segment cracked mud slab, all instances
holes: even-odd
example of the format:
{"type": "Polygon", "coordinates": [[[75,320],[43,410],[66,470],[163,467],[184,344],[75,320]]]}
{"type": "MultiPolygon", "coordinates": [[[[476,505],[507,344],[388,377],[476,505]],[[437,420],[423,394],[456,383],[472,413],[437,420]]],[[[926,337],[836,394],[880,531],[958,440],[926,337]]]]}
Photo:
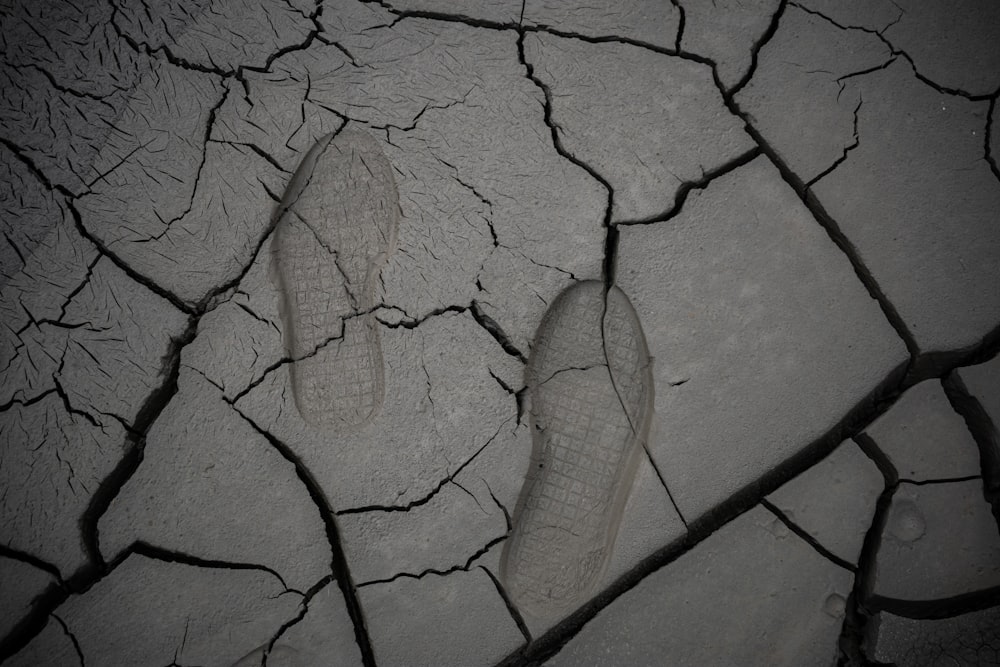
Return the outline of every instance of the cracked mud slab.
{"type": "Polygon", "coordinates": [[[667,222],[622,228],[618,258],[617,283],[630,296],[643,323],[654,364],[659,429],[649,448],[683,516],[690,522],[764,474],[828,430],[907,358],[905,348],[838,250],[770,164],[762,157],[692,193],[679,216],[667,222]]]}
{"type": "Polygon", "coordinates": [[[767,499],[793,523],[803,530],[835,556],[852,565],[857,565],[866,535],[871,525],[877,501],[885,485],[885,480],[875,465],[853,441],[845,441],[819,463],[770,494],[767,499]]]}
{"type": "Polygon", "coordinates": [[[889,458],[901,480],[924,481],[971,477],[980,475],[979,450],[960,415],[954,411],[939,381],[928,380],[911,388],[883,415],[867,428],[866,432],[889,458]]]}
{"type": "Polygon", "coordinates": [[[1000,608],[987,609],[949,618],[915,620],[881,612],[870,626],[868,641],[871,648],[869,652],[872,658],[884,663],[891,663],[900,667],[930,667],[934,665],[989,665],[1000,664],[1000,608]]]}
{"type": "Polygon", "coordinates": [[[858,147],[841,166],[813,186],[813,192],[858,250],[860,256],[921,347],[926,350],[962,349],[976,344],[1000,322],[1000,296],[991,288],[1000,272],[1000,233],[993,223],[1000,200],[1000,184],[982,157],[987,105],[943,94],[915,78],[907,65],[898,60],[887,68],[855,81],[865,102],[859,112],[858,147]],[[911,121],[900,126],[896,121],[904,112],[911,121]]]}
{"type": "Polygon", "coordinates": [[[704,65],[625,44],[611,43],[594,44],[532,32],[524,37],[524,57],[534,76],[550,91],[553,123],[567,152],[599,174],[614,190],[611,222],[645,220],[672,210],[678,189],[684,182],[700,180],[704,173],[748,152],[755,146],[738,121],[726,109],[712,81],[710,69],[704,65]]]}
{"type": "Polygon", "coordinates": [[[759,506],[732,522],[668,565],[658,570],[602,610],[547,663],[548,667],[564,665],[593,666],[612,664],[661,664],[665,655],[679,664],[713,664],[834,665],[844,609],[844,600],[851,590],[852,574],[828,561],[785,527],[774,515],[759,506]]]}
{"type": "Polygon", "coordinates": [[[984,136],[989,105],[941,92],[918,78],[906,57],[891,54],[890,48],[873,33],[842,29],[821,17],[789,6],[773,39],[761,51],[759,73],[736,99],[761,133],[804,183],[853,248],[922,351],[961,350],[975,345],[1000,322],[1000,298],[992,287],[1000,270],[1000,238],[992,215],[1000,204],[1000,184],[984,156],[984,136]]]}
{"type": "Polygon", "coordinates": [[[269,224],[273,205],[267,190],[280,190],[281,172],[264,158],[243,146],[206,141],[220,106],[228,95],[238,95],[239,84],[224,84],[217,76],[154,62],[149,72],[138,82],[121,116],[114,121],[112,132],[94,164],[104,174],[77,202],[84,228],[133,269],[192,307],[199,303],[218,286],[238,277],[241,268],[251,260],[269,224]]]}
{"type": "Polygon", "coordinates": [[[1000,586],[1000,533],[984,497],[982,480],[974,480],[922,485],[902,483],[894,493],[876,559],[874,575],[874,594],[880,597],[901,600],[929,601],[971,594],[987,588],[1000,586]]]}
{"type": "Polygon", "coordinates": [[[404,577],[391,582],[362,587],[359,591],[377,664],[385,666],[426,667],[455,664],[493,664],[523,644],[525,640],[507,609],[491,577],[481,568],[441,576],[432,574],[419,579],[404,577]]]}
{"type": "Polygon", "coordinates": [[[67,411],[64,403],[56,393],[50,393],[38,402],[25,406],[16,403],[0,416],[0,437],[5,445],[3,469],[0,473],[3,501],[0,511],[4,528],[2,539],[4,546],[26,552],[53,564],[65,578],[89,562],[79,525],[102,481],[110,474],[126,450],[126,432],[120,424],[112,420],[89,420],[87,415],[67,411]]]}
{"type": "Polygon", "coordinates": [[[878,67],[890,59],[892,50],[874,36],[863,32],[842,30],[824,19],[791,5],[783,12],[776,34],[761,48],[757,68],[749,82],[734,98],[754,126],[774,147],[782,159],[803,182],[810,183],[834,164],[855,142],[855,112],[864,97],[857,88],[849,85],[855,73],[878,67]]]}
{"type": "Polygon", "coordinates": [[[162,561],[133,554],[87,592],[72,596],[55,612],[73,639],[71,644],[48,645],[45,632],[38,636],[22,650],[38,667],[77,664],[74,644],[80,648],[81,663],[115,665],[217,664],[230,665],[271,638],[295,609],[302,596],[286,591],[278,579],[269,573],[253,570],[214,569],[162,561]]]}
{"type": "Polygon", "coordinates": [[[111,503],[98,525],[101,552],[107,561],[113,561],[136,541],[204,559],[235,563],[248,562],[266,566],[280,574],[289,587],[303,591],[329,572],[331,555],[324,524],[295,468],[225,401],[218,390],[197,373],[186,370],[181,373],[178,392],[147,434],[142,463],[111,503]]]}
{"type": "Polygon", "coordinates": [[[78,525],[100,485],[131,446],[128,435],[141,415],[147,397],[164,383],[162,363],[174,337],[182,334],[187,320],[173,306],[135,282],[106,258],[102,258],[61,219],[53,230],[32,249],[19,273],[3,285],[0,307],[5,314],[3,386],[0,428],[7,446],[3,472],[6,501],[0,511],[10,529],[2,538],[5,545],[28,552],[52,563],[67,577],[87,561],[78,525]]]}

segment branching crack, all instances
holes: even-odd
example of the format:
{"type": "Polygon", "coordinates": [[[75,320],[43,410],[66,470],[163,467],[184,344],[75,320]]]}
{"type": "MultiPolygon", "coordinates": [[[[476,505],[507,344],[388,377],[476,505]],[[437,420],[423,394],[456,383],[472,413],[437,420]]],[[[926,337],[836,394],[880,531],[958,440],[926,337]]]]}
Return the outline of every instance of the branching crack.
{"type": "Polygon", "coordinates": [[[689,181],[682,181],[677,188],[674,202],[668,210],[662,213],[643,219],[631,221],[619,221],[613,224],[617,226],[644,225],[668,221],[678,216],[692,191],[706,189],[714,180],[727,175],[751,162],[761,156],[763,152],[758,145],[746,152],[723,164],[708,170],[703,170],[700,178],[689,181]]]}
{"type": "Polygon", "coordinates": [[[375,667],[375,661],[370,639],[365,626],[364,617],[345,555],[334,512],[322,489],[309,470],[289,446],[259,425],[237,407],[232,406],[236,413],[259,434],[263,436],[274,449],[294,467],[297,475],[302,482],[319,512],[324,523],[332,555],[331,568],[344,597],[348,612],[354,626],[355,636],[365,667],[375,667]]]}
{"type": "Polygon", "coordinates": [[[507,539],[507,533],[489,541],[469,557],[464,564],[459,564],[444,570],[429,568],[418,573],[401,572],[387,578],[367,581],[358,585],[358,588],[374,585],[389,583],[401,578],[420,579],[430,575],[439,576],[443,577],[461,571],[468,572],[473,567],[475,562],[495,546],[501,543],[507,539]]]}
{"type": "Polygon", "coordinates": [[[858,114],[864,100],[859,95],[859,100],[857,105],[854,110],[853,121],[853,142],[843,148],[842,155],[835,160],[829,167],[821,172],[812,179],[804,184],[805,188],[809,189],[817,182],[834,171],[838,167],[846,160],[850,152],[859,147],[858,120],[858,114]]]}
{"type": "Polygon", "coordinates": [[[404,505],[370,505],[336,511],[337,516],[375,512],[408,512],[418,507],[425,505],[433,499],[446,485],[450,483],[488,447],[500,434],[504,427],[510,422],[512,418],[506,418],[498,427],[494,434],[470,456],[446,477],[437,483],[427,494],[404,505]]]}
{"type": "Polygon", "coordinates": [[[810,534],[793,521],[790,517],[766,499],[762,499],[760,504],[768,510],[790,530],[813,548],[816,552],[836,565],[849,571],[856,572],[856,566],[838,556],[829,550],[810,534]]]}
{"type": "Polygon", "coordinates": [[[268,657],[277,642],[280,638],[288,629],[302,621],[308,613],[310,604],[313,598],[330,584],[335,582],[336,578],[332,575],[327,575],[305,592],[298,612],[295,616],[284,623],[266,645],[262,659],[262,667],[266,667],[268,663],[268,657]]]}
{"type": "Polygon", "coordinates": [[[53,613],[49,616],[55,620],[72,644],[79,660],[80,667],[85,667],[86,663],[85,658],[80,645],[77,639],[68,626],[57,614],[53,613]]]}
{"type": "Polygon", "coordinates": [[[987,101],[997,93],[985,94],[974,94],[959,88],[947,87],[932,80],[919,71],[913,58],[904,51],[894,46],[884,33],[903,17],[902,11],[896,19],[881,30],[876,30],[862,26],[844,25],[827,16],[821,12],[801,5],[793,0],[789,0],[789,4],[804,12],[820,18],[841,30],[848,31],[860,31],[877,37],[890,51],[892,55],[902,57],[909,63],[916,78],[930,87],[941,93],[965,98],[971,101],[987,101]]]}
{"type": "Polygon", "coordinates": [[[469,307],[469,311],[475,321],[482,327],[500,344],[502,348],[507,354],[516,358],[525,364],[527,360],[525,355],[515,346],[510,338],[497,322],[484,312],[478,301],[473,300],[469,307]]]}

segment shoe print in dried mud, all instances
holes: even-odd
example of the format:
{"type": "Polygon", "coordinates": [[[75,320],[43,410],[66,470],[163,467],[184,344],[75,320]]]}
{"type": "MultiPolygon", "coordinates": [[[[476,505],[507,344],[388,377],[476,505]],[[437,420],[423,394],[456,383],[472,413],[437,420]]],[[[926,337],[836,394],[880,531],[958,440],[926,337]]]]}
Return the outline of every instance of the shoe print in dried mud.
{"type": "Polygon", "coordinates": [[[286,190],[272,248],[272,276],[280,293],[286,352],[295,361],[291,366],[292,391],[298,410],[305,422],[318,427],[359,427],[370,423],[381,410],[385,391],[383,357],[378,324],[373,314],[375,289],[380,271],[396,247],[400,214],[398,195],[390,164],[376,140],[364,132],[348,129],[323,137],[306,155],[286,190]]]}
{"type": "Polygon", "coordinates": [[[586,601],[600,583],[609,561],[621,517],[649,431],[653,402],[652,364],[638,317],[626,295],[616,287],[607,291],[602,283],[588,280],[566,290],[553,302],[539,326],[526,372],[534,448],[528,475],[515,511],[513,529],[502,556],[501,579],[523,614],[540,619],[556,617],[586,601]]]}

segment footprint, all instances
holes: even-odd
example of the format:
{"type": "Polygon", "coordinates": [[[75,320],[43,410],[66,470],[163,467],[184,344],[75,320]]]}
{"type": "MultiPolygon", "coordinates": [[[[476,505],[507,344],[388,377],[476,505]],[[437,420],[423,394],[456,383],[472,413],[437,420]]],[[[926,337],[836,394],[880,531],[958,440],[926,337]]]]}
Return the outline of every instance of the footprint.
{"type": "Polygon", "coordinates": [[[501,563],[501,580],[523,614],[539,619],[552,619],[582,604],[594,593],[606,570],[623,511],[648,433],[653,400],[651,361],[638,317],[626,295],[616,287],[607,292],[601,282],[586,280],[566,290],[551,305],[539,327],[526,373],[531,406],[533,449],[531,465],[515,511],[512,533],[505,545],[501,563]]]}
{"type": "Polygon", "coordinates": [[[317,427],[360,427],[372,421],[381,409],[384,397],[384,370],[379,328],[373,313],[374,290],[382,267],[396,247],[400,212],[391,165],[378,144],[368,133],[345,130],[323,137],[308,152],[288,185],[272,246],[272,277],[281,295],[280,309],[284,324],[286,353],[295,361],[291,366],[292,391],[299,413],[306,422],[317,427]]]}

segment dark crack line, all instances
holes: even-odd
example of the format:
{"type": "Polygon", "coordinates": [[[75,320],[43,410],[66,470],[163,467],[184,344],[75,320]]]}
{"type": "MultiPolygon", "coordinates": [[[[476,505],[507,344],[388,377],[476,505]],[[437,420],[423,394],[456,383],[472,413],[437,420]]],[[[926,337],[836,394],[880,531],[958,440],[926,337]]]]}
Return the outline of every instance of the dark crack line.
{"type": "Polygon", "coordinates": [[[553,110],[552,93],[549,87],[534,74],[534,67],[527,61],[524,47],[525,29],[518,29],[517,48],[519,62],[525,68],[526,76],[543,94],[543,121],[550,131],[554,148],[558,154],[586,172],[606,190],[607,198],[603,221],[603,225],[606,230],[603,273],[607,286],[614,282],[614,260],[617,251],[618,233],[611,223],[613,212],[614,190],[611,184],[591,166],[568,151],[563,144],[559,132],[559,126],[553,119],[553,110]]]}
{"type": "Polygon", "coordinates": [[[701,177],[695,180],[681,182],[677,189],[673,204],[664,212],[644,219],[620,221],[614,223],[615,226],[624,226],[645,225],[668,221],[678,216],[692,191],[705,189],[714,181],[729,174],[746,165],[761,156],[763,152],[758,145],[731,160],[723,164],[703,172],[701,177]]]}
{"type": "Polygon", "coordinates": [[[234,411],[259,434],[286,460],[293,465],[297,475],[305,487],[323,520],[332,556],[331,569],[339,585],[354,627],[355,638],[365,667],[375,667],[374,653],[366,627],[363,612],[350,571],[343,547],[333,508],[323,492],[322,488],[310,471],[289,446],[254,421],[233,405],[234,411]]]}
{"type": "Polygon", "coordinates": [[[6,558],[20,562],[40,570],[48,574],[53,577],[59,586],[65,586],[59,569],[55,565],[32,554],[14,549],[0,542],[0,557],[6,558]]]}
{"type": "Polygon", "coordinates": [[[860,143],[858,131],[858,115],[863,102],[859,94],[859,101],[853,112],[853,142],[843,148],[841,155],[827,168],[818,174],[812,179],[803,185],[807,190],[812,188],[812,186],[823,178],[831,173],[847,160],[849,154],[858,147],[860,143]]]}
{"type": "Polygon", "coordinates": [[[308,352],[298,357],[290,356],[284,356],[264,369],[260,376],[251,381],[247,386],[230,398],[224,395],[224,400],[230,404],[234,405],[266,380],[271,374],[284,366],[296,363],[314,357],[332,343],[343,339],[345,335],[346,320],[363,316],[370,313],[351,313],[340,318],[340,331],[336,334],[325,339],[308,352]]]}
{"type": "MultiPolygon", "coordinates": [[[[604,368],[609,369],[609,376],[611,375],[607,360],[602,363],[596,363],[585,366],[572,366],[559,368],[543,379],[532,383],[531,385],[532,389],[536,389],[546,384],[561,374],[575,371],[586,372],[598,368],[604,368]]],[[[635,428],[631,429],[635,434],[635,428]]],[[[622,407],[624,411],[623,403],[622,407]]]]}
{"type": "Polygon", "coordinates": [[[468,309],[470,314],[477,323],[490,334],[507,354],[516,358],[523,363],[527,363],[527,358],[513,343],[511,339],[497,322],[483,311],[478,301],[473,300],[468,309]]]}
{"type": "Polygon", "coordinates": [[[1000,180],[1000,167],[997,162],[997,157],[992,154],[992,147],[991,143],[994,130],[994,120],[997,115],[997,100],[998,96],[994,95],[990,100],[987,116],[984,141],[985,147],[985,159],[989,164],[991,170],[997,179],[1000,180]]]}
{"type": "Polygon", "coordinates": [[[214,143],[236,147],[243,147],[251,151],[269,163],[272,167],[285,174],[291,174],[288,170],[278,162],[276,158],[268,152],[256,144],[251,142],[241,142],[208,138],[206,143],[214,143]]]}
{"type": "Polygon", "coordinates": [[[683,36],[686,26],[686,11],[682,4],[679,0],[670,0],[672,5],[675,7],[678,12],[678,25],[675,43],[675,51],[679,54],[682,50],[682,42],[683,36]]]}
{"type": "Polygon", "coordinates": [[[765,498],[761,500],[761,505],[769,511],[791,531],[805,542],[820,555],[836,565],[853,573],[857,571],[856,566],[838,556],[829,550],[814,537],[809,533],[797,524],[779,508],[765,498]]]}
{"type": "Polygon", "coordinates": [[[1000,586],[992,586],[987,588],[946,598],[930,600],[905,600],[873,595],[867,601],[872,610],[872,614],[884,611],[901,617],[920,620],[949,618],[1000,606],[1000,586]]]}
{"type": "Polygon", "coordinates": [[[115,93],[100,95],[76,90],[63,85],[59,84],[51,73],[36,63],[29,63],[21,67],[17,66],[13,66],[15,70],[26,68],[30,68],[35,70],[42,74],[56,91],[67,94],[80,99],[89,99],[101,103],[114,111],[114,106],[105,99],[115,93]]]}
{"type": "Polygon", "coordinates": [[[491,549],[507,539],[507,533],[492,539],[468,558],[464,565],[456,565],[444,570],[429,568],[418,573],[401,572],[387,578],[371,580],[358,584],[357,588],[389,583],[404,578],[418,580],[428,576],[437,576],[444,577],[460,571],[468,572],[473,568],[475,561],[482,557],[491,549]]]}
{"type": "MultiPolygon", "coordinates": [[[[787,5],[792,3],[782,0],[766,32],[754,45],[752,51],[752,65],[741,82],[728,91],[719,79],[717,66],[712,65],[713,79],[729,111],[744,122],[745,129],[780,173],[783,179],[793,190],[835,244],[848,259],[855,273],[872,298],[876,300],[884,315],[905,345],[910,356],[909,370],[914,370],[921,352],[915,339],[902,317],[884,293],[875,278],[861,259],[860,254],[802,179],[781,159],[778,153],[755,127],[736,101],[735,96],[750,79],[755,71],[759,52],[768,43],[775,33],[787,5]]],[[[855,114],[855,129],[857,118],[857,108],[855,114]]]]}
{"type": "Polygon", "coordinates": [[[72,644],[77,655],[81,667],[85,667],[86,663],[82,649],[77,639],[63,619],[53,612],[50,617],[55,620],[72,644]]]}
{"type": "Polygon", "coordinates": [[[60,308],[60,314],[52,324],[61,323],[66,315],[66,311],[73,300],[90,282],[93,275],[94,267],[103,257],[100,253],[96,253],[92,261],[87,265],[86,274],[77,287],[72,290],[65,298],[60,308]]]}
{"type": "Polygon", "coordinates": [[[118,255],[110,250],[108,246],[87,230],[83,222],[82,216],[76,207],[72,199],[67,199],[66,203],[73,219],[78,233],[95,246],[101,254],[110,260],[133,280],[169,302],[176,308],[185,314],[193,315],[197,310],[172,292],[160,286],[152,280],[134,269],[118,255]]]}
{"type": "Polygon", "coordinates": [[[979,449],[980,469],[982,473],[984,499],[989,503],[1000,530],[1000,430],[984,407],[970,392],[956,372],[952,372],[943,378],[942,385],[951,406],[962,418],[979,449]]]}
{"type": "Polygon", "coordinates": [[[136,541],[121,556],[111,563],[111,569],[115,568],[132,554],[168,563],[174,563],[203,568],[230,570],[246,570],[263,572],[272,576],[278,580],[285,591],[302,595],[302,592],[289,588],[285,580],[278,572],[267,566],[246,562],[234,562],[203,558],[189,554],[170,550],[141,541],[136,541]]]}
{"type": "Polygon", "coordinates": [[[866,433],[858,433],[852,439],[879,470],[883,476],[884,486],[876,502],[871,524],[864,537],[852,589],[845,606],[845,617],[838,642],[840,657],[839,665],[868,664],[863,648],[866,641],[866,630],[872,615],[870,600],[874,584],[875,562],[890,509],[892,497],[899,482],[898,472],[890,460],[866,433]]]}
{"type": "Polygon", "coordinates": [[[191,317],[186,329],[179,337],[171,339],[160,373],[164,378],[162,384],[151,392],[138,410],[126,437],[126,451],[116,466],[101,482],[97,490],[93,493],[81,519],[84,550],[94,568],[99,571],[107,568],[99,546],[99,521],[134,474],[143,460],[147,433],[177,392],[181,352],[196,336],[199,319],[191,317]]]}
{"type": "MultiPolygon", "coordinates": [[[[263,571],[273,576],[280,582],[286,593],[300,593],[288,588],[279,574],[265,566],[243,563],[236,563],[205,559],[152,546],[138,540],[108,564],[102,560],[83,567],[70,578],[52,585],[34,600],[32,610],[18,623],[7,637],[0,639],[0,663],[17,653],[44,629],[48,618],[56,617],[55,612],[71,595],[82,595],[111,574],[133,554],[164,562],[177,563],[189,566],[214,569],[263,571]]],[[[4,555],[5,548],[0,546],[0,555],[4,555]]]]}
{"type": "Polygon", "coordinates": [[[527,643],[532,642],[532,636],[520,612],[497,577],[487,568],[480,565],[480,569],[489,577],[505,605],[515,624],[527,643]]]}
{"type": "Polygon", "coordinates": [[[876,30],[860,26],[844,25],[818,11],[799,4],[793,0],[789,0],[789,4],[806,13],[817,17],[844,31],[859,31],[875,36],[888,48],[892,55],[903,57],[910,65],[915,77],[922,82],[940,93],[955,96],[962,97],[971,101],[986,101],[997,95],[1000,91],[996,91],[989,94],[974,94],[959,88],[955,88],[942,85],[925,76],[919,71],[913,58],[906,52],[894,46],[884,33],[902,17],[902,13],[891,23],[881,30],[876,30]]]}
{"type": "MultiPolygon", "coordinates": [[[[751,46],[751,62],[747,70],[737,83],[727,90],[718,77],[717,67],[715,63],[711,63],[717,86],[725,99],[732,98],[746,86],[755,74],[758,66],[759,54],[762,49],[774,36],[778,28],[781,19],[789,3],[788,0],[781,0],[771,19],[767,28],[751,46]]],[[[747,120],[740,115],[739,117],[747,120]]]]}
{"type": "Polygon", "coordinates": [[[88,412],[73,407],[67,393],[56,375],[52,377],[56,392],[62,401],[64,408],[68,414],[81,417],[94,427],[105,433],[104,425],[101,422],[88,412]]]}
{"type": "Polygon", "coordinates": [[[206,66],[180,57],[166,44],[155,46],[143,41],[139,41],[120,27],[117,20],[120,10],[114,0],[107,0],[113,12],[108,21],[118,38],[125,42],[134,51],[159,62],[165,61],[172,66],[187,70],[217,76],[223,79],[234,79],[241,82],[245,95],[249,96],[249,82],[245,75],[247,72],[262,73],[269,73],[274,62],[289,53],[307,50],[323,31],[323,27],[320,21],[324,9],[322,1],[317,2],[314,11],[305,17],[313,23],[313,27],[301,41],[281,47],[268,55],[263,65],[239,65],[235,68],[224,68],[216,65],[206,66]],[[157,57],[158,52],[163,55],[162,59],[157,57]]]}
{"type": "Polygon", "coordinates": [[[800,177],[795,174],[758,130],[753,126],[732,95],[723,93],[723,100],[730,111],[744,122],[746,130],[779,172],[783,180],[789,185],[834,243],[849,261],[855,274],[861,282],[871,297],[875,299],[884,315],[906,347],[910,356],[910,363],[914,364],[921,352],[919,347],[909,328],[895,307],[886,296],[871,272],[863,262],[858,251],[800,177]]]}
{"type": "Polygon", "coordinates": [[[163,225],[163,229],[159,233],[143,239],[137,239],[132,243],[145,243],[162,240],[170,231],[173,225],[187,217],[192,211],[201,186],[203,170],[208,160],[208,147],[211,140],[211,135],[216,122],[218,112],[228,98],[231,88],[227,86],[223,91],[218,101],[210,108],[203,137],[202,145],[201,158],[195,172],[194,180],[190,196],[184,210],[180,213],[168,220],[164,220],[154,209],[153,213],[163,225]]]}
{"type": "MultiPolygon", "coordinates": [[[[608,298],[611,285],[605,285],[604,298],[602,303],[601,328],[602,350],[611,383],[619,404],[629,424],[632,435],[638,438],[639,433],[625,402],[617,383],[608,352],[606,337],[606,321],[608,309],[608,298]]],[[[646,433],[637,444],[641,446],[645,457],[653,469],[660,483],[667,495],[678,517],[687,531],[689,527],[688,523],[675,500],[656,462],[649,449],[648,440],[651,425],[647,424],[646,433]]],[[[651,358],[645,367],[639,370],[642,374],[649,372],[649,364],[653,364],[651,358]]],[[[651,414],[643,416],[650,421],[653,417],[653,406],[649,405],[651,414]]],[[[653,391],[652,382],[649,391],[653,391]]]]}
{"type": "Polygon", "coordinates": [[[838,90],[837,101],[839,102],[841,96],[846,88],[846,81],[855,78],[861,77],[886,69],[896,61],[897,56],[893,55],[881,64],[846,74],[841,76],[836,79],[838,86],[838,90]]]}
{"type": "Polygon", "coordinates": [[[283,634],[290,628],[302,621],[307,615],[309,611],[309,605],[315,596],[332,583],[336,581],[336,577],[331,574],[323,578],[305,592],[297,614],[282,625],[267,644],[262,657],[262,667],[267,667],[268,661],[268,657],[276,644],[283,634]]]}
{"type": "Polygon", "coordinates": [[[440,481],[425,495],[404,505],[369,505],[346,509],[335,512],[337,516],[368,513],[373,512],[407,512],[427,504],[448,484],[450,483],[488,447],[500,434],[504,427],[513,419],[509,417],[500,424],[495,432],[470,456],[445,478],[440,481]]]}

